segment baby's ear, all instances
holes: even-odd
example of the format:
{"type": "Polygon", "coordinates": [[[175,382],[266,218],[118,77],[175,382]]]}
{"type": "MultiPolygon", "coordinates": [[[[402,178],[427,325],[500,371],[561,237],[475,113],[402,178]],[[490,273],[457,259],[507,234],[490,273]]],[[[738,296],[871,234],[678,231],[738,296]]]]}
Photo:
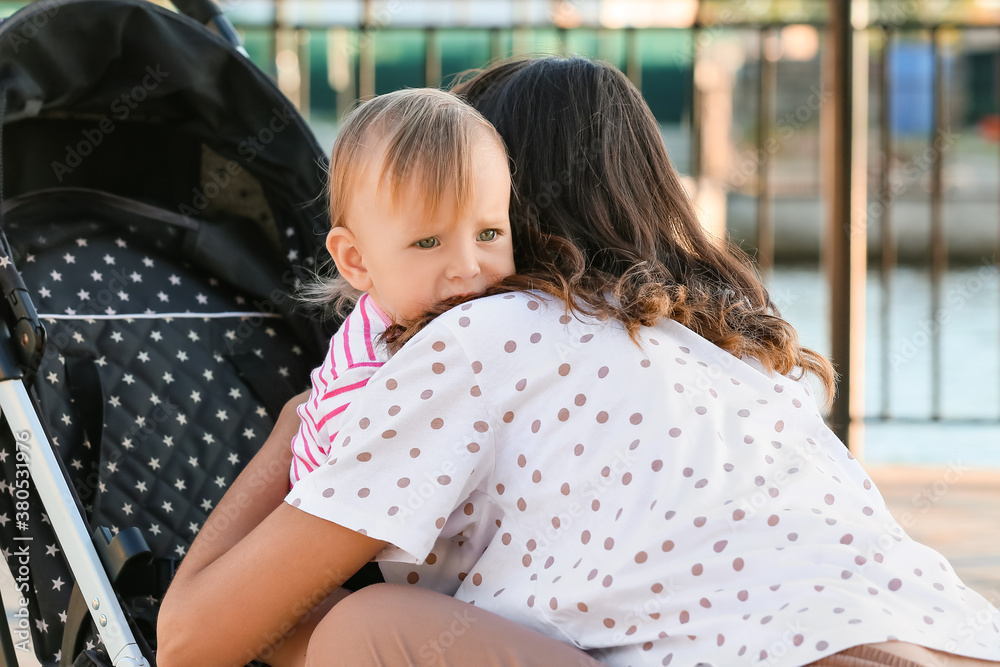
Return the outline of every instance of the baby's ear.
{"type": "Polygon", "coordinates": [[[332,228],[327,237],[326,246],[341,276],[356,289],[363,292],[370,290],[373,284],[364,263],[355,235],[348,228],[341,226],[337,226],[332,228]]]}

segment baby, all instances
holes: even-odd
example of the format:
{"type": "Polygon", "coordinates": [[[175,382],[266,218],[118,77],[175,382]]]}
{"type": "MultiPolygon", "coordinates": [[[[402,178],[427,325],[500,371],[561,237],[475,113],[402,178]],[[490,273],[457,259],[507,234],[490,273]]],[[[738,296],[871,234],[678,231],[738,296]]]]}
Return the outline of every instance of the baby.
{"type": "Polygon", "coordinates": [[[409,89],[382,95],[360,105],[345,119],[332,151],[330,197],[333,224],[326,244],[340,277],[311,290],[312,297],[343,309],[356,300],[355,306],[332,339],[324,364],[313,371],[311,396],[298,410],[302,426],[292,442],[291,486],[330,457],[330,447],[352,398],[389,357],[380,337],[393,323],[407,323],[448,298],[482,293],[490,285],[515,271],[508,211],[511,182],[505,148],[494,127],[455,95],[435,89],[409,89]]]}

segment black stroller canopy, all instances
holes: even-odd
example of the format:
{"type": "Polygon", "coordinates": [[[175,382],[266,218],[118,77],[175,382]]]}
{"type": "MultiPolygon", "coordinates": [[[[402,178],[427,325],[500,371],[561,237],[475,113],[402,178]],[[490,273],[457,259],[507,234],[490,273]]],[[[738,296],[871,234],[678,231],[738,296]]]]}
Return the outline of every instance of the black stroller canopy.
{"type": "Polygon", "coordinates": [[[154,217],[180,227],[197,228],[188,260],[213,263],[222,277],[259,297],[268,298],[276,280],[291,291],[294,281],[288,279],[288,268],[298,278],[297,264],[311,265],[325,255],[321,238],[330,227],[325,192],[326,156],[299,114],[270,79],[228,43],[188,17],[140,0],[43,0],[27,6],[0,25],[0,89],[11,88],[4,123],[4,154],[19,156],[18,164],[2,170],[7,212],[13,214],[12,203],[30,208],[32,192],[48,206],[68,192],[74,207],[84,206],[95,191],[158,208],[154,217]],[[228,247],[239,248],[240,266],[224,267],[228,247]]]}
{"type": "MultiPolygon", "coordinates": [[[[80,131],[47,166],[59,184],[104,140],[125,124],[143,123],[172,126],[230,161],[229,172],[245,167],[262,185],[273,209],[291,213],[300,233],[324,232],[328,217],[319,198],[323,190],[325,156],[305,123],[268,77],[258,70],[230,45],[205,30],[192,19],[140,0],[42,0],[26,7],[0,26],[0,73],[13,78],[17,96],[27,103],[8,109],[8,122],[34,116],[58,116],[61,112],[76,118],[91,117],[91,132],[80,131]],[[90,25],[98,25],[108,39],[93,41],[90,25]],[[313,155],[303,155],[302,146],[312,146],[313,155]]],[[[199,213],[216,188],[207,185],[201,192],[188,191],[173,209],[188,216],[199,213]]],[[[16,135],[19,128],[14,124],[7,132],[16,135]]]]}

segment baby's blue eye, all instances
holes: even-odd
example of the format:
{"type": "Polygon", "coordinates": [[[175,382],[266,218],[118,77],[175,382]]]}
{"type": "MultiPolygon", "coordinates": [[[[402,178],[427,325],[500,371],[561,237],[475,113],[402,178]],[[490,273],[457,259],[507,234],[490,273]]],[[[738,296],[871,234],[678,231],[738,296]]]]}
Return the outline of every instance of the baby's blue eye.
{"type": "Polygon", "coordinates": [[[494,240],[497,236],[497,230],[493,229],[485,230],[478,235],[478,240],[483,241],[490,241],[494,240]]]}
{"type": "Polygon", "coordinates": [[[420,248],[427,249],[432,248],[439,244],[437,238],[430,237],[416,242],[415,245],[420,248]]]}

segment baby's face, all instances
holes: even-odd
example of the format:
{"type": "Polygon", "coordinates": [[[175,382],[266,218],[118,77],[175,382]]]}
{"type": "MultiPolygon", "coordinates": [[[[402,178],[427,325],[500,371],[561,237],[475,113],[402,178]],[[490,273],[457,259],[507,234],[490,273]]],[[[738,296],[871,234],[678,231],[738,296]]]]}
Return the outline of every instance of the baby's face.
{"type": "Polygon", "coordinates": [[[367,291],[380,307],[397,321],[415,318],[440,301],[459,295],[481,294],[491,284],[515,272],[509,219],[510,177],[506,157],[499,147],[483,139],[472,149],[475,168],[473,195],[461,212],[456,210],[453,196],[444,195],[435,214],[428,218],[425,198],[417,188],[410,188],[394,207],[388,187],[378,188],[378,168],[368,169],[352,198],[347,223],[357,240],[357,245],[372,285],[367,291]]]}

